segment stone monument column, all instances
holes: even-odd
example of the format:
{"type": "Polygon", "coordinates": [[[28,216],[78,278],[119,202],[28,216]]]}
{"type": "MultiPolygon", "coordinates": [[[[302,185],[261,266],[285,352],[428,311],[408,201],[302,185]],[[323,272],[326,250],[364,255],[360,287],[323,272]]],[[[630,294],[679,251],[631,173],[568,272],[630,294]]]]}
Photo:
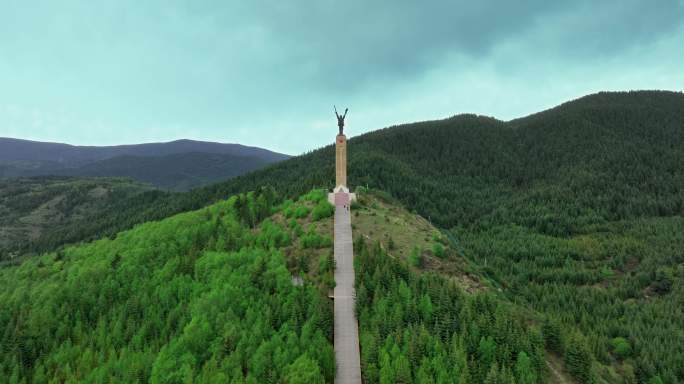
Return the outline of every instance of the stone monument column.
{"type": "Polygon", "coordinates": [[[345,134],[338,134],[336,138],[336,187],[342,186],[347,187],[347,142],[345,134]]]}
{"type": "Polygon", "coordinates": [[[335,164],[336,181],[332,192],[328,194],[328,200],[332,205],[337,205],[336,195],[344,196],[345,201],[350,202],[356,201],[356,193],[350,193],[347,183],[347,139],[344,133],[344,121],[348,111],[346,108],[343,115],[339,115],[335,106],[335,112],[338,124],[339,131],[335,141],[335,153],[336,157],[335,164]]]}

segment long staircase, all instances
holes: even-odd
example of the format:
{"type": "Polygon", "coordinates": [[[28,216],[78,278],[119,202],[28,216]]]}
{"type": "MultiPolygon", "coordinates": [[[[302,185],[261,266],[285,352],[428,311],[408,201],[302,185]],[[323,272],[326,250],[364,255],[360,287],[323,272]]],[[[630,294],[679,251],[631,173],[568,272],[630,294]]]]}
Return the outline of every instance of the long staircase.
{"type": "Polygon", "coordinates": [[[334,347],[337,367],[335,380],[336,384],[361,384],[360,353],[358,330],[358,324],[355,314],[355,293],[354,284],[355,280],[353,260],[353,248],[351,224],[349,194],[341,192],[334,195],[335,206],[334,227],[334,256],[336,267],[334,275],[336,284],[334,291],[334,347]]]}

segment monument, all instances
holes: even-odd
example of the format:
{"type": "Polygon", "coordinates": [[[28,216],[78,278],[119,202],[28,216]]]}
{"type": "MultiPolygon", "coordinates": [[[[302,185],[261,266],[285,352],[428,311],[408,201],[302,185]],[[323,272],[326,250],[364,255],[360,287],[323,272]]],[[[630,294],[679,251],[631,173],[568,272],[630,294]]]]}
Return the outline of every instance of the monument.
{"type": "Polygon", "coordinates": [[[335,106],[335,113],[337,118],[339,131],[338,135],[336,137],[336,183],[335,187],[347,185],[346,174],[346,137],[343,132],[344,126],[344,120],[349,109],[345,109],[344,115],[340,116],[337,111],[335,106]]]}
{"type": "Polygon", "coordinates": [[[346,116],[348,112],[348,108],[346,108],[343,115],[339,114],[335,105],[334,109],[337,120],[338,128],[338,135],[336,136],[335,145],[336,160],[335,164],[336,176],[336,182],[333,191],[329,196],[329,200],[334,204],[334,194],[339,193],[345,193],[349,195],[349,201],[353,201],[357,199],[355,193],[350,193],[347,184],[347,140],[344,134],[344,125],[346,116]]]}

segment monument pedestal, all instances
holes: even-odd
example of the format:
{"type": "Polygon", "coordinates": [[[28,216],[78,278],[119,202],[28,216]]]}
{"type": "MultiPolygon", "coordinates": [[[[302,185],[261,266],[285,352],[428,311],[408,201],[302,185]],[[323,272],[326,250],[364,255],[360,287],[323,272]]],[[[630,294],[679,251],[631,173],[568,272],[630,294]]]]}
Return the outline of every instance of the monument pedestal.
{"type": "Polygon", "coordinates": [[[333,192],[332,192],[328,194],[328,201],[334,206],[336,201],[335,196],[338,193],[346,193],[349,197],[348,201],[351,203],[357,200],[356,194],[354,193],[350,193],[349,189],[347,187],[343,186],[339,186],[335,188],[334,187],[333,192]]]}

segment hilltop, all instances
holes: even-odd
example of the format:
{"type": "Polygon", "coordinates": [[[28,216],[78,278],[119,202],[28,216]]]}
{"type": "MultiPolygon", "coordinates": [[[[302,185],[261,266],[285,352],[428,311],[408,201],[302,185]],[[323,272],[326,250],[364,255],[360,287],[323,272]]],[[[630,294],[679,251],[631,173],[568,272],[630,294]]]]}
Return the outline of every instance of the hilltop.
{"type": "MultiPolygon", "coordinates": [[[[332,308],[327,296],[334,283],[331,245],[332,209],[323,190],[313,190],[296,200],[279,201],[269,188],[233,197],[197,211],[180,214],[158,222],[147,223],[108,239],[72,247],[25,261],[21,266],[0,269],[2,311],[0,315],[1,343],[0,374],[11,382],[32,381],[104,381],[168,383],[187,381],[322,383],[332,381],[335,369],[332,348],[332,308]]],[[[452,272],[463,266],[463,259],[440,236],[438,230],[383,198],[381,194],[371,193],[358,203],[359,238],[356,242],[360,322],[362,336],[364,377],[366,381],[410,382],[428,377],[451,377],[478,382],[486,379],[543,378],[546,374],[539,327],[531,326],[509,306],[487,292],[465,293],[446,271],[432,268],[436,258],[452,272]],[[421,223],[420,229],[385,222],[373,227],[374,234],[389,232],[407,242],[393,245],[372,240],[361,216],[382,217],[388,211],[404,212],[404,224],[421,223]],[[420,250],[420,264],[403,252],[414,240],[420,250]],[[456,364],[444,364],[448,358],[456,364]]]]}
{"type": "Polygon", "coordinates": [[[0,162],[21,161],[29,161],[57,163],[69,167],[121,156],[132,156],[157,157],[175,154],[196,152],[218,154],[228,154],[236,156],[258,157],[271,162],[285,160],[288,156],[260,148],[236,144],[230,144],[190,140],[184,139],[167,142],[108,146],[78,146],[60,143],[43,142],[8,138],[0,138],[0,162]]]}

